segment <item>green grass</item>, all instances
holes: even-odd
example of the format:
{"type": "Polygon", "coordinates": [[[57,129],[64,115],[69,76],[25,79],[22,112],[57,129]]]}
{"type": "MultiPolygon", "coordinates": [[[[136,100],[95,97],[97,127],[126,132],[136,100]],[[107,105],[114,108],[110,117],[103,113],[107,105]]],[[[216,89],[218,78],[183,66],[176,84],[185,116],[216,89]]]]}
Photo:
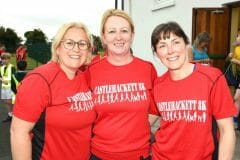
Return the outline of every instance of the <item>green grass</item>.
{"type": "MultiPolygon", "coordinates": [[[[41,63],[35,60],[30,57],[27,57],[27,70],[31,70],[37,67],[38,66],[43,65],[41,63]]],[[[14,54],[12,54],[10,62],[12,63],[10,64],[13,64],[16,68],[16,55],[14,54]]]]}

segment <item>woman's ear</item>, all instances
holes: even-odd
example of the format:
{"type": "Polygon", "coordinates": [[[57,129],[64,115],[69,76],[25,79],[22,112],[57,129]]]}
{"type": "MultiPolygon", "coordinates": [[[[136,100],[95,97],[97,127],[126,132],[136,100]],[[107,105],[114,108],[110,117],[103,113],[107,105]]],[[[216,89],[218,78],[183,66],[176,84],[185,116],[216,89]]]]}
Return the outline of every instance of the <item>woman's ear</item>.
{"type": "Polygon", "coordinates": [[[56,50],[56,55],[59,56],[59,47],[57,47],[56,50]]]}
{"type": "Polygon", "coordinates": [[[135,33],[132,33],[131,38],[130,42],[131,40],[131,44],[132,44],[134,39],[135,33]]]}

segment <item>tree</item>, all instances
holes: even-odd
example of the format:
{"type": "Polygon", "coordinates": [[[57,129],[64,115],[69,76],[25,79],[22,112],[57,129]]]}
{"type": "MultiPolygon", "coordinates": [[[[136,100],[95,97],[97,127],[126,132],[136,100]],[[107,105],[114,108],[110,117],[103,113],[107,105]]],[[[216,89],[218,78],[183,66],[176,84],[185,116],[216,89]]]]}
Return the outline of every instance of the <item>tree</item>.
{"type": "Polygon", "coordinates": [[[26,42],[24,43],[29,44],[43,43],[46,44],[47,42],[47,38],[43,31],[40,29],[35,29],[32,31],[28,31],[24,33],[24,37],[26,38],[26,42]]]}
{"type": "Polygon", "coordinates": [[[92,34],[94,46],[96,49],[93,49],[96,51],[92,51],[95,53],[97,51],[103,51],[103,49],[101,41],[99,36],[96,36],[92,34]]]}
{"type": "Polygon", "coordinates": [[[20,36],[19,38],[17,34],[13,29],[9,28],[6,28],[2,26],[0,26],[0,43],[4,44],[6,48],[6,51],[11,52],[9,53],[14,52],[15,52],[17,45],[22,42],[22,40],[20,36]]]}
{"type": "Polygon", "coordinates": [[[29,57],[30,57],[38,61],[38,62],[45,63],[50,59],[51,55],[50,46],[51,46],[49,42],[48,43],[47,38],[43,31],[40,30],[42,29],[35,29],[32,31],[28,31],[24,33],[24,38],[25,36],[26,40],[25,44],[27,47],[29,57]]]}

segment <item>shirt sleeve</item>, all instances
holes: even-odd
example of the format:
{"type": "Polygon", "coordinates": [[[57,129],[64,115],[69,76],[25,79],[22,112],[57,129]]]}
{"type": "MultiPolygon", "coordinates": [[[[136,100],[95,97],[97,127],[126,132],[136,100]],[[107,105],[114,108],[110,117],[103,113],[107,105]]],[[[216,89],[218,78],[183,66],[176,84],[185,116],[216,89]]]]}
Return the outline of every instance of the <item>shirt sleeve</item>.
{"type": "Polygon", "coordinates": [[[229,89],[223,74],[221,74],[214,84],[211,93],[211,98],[210,105],[212,106],[212,110],[213,114],[216,119],[221,119],[229,117],[231,117],[237,114],[237,109],[235,105],[229,89]]]}
{"type": "Polygon", "coordinates": [[[15,104],[13,110],[13,115],[17,117],[24,120],[32,122],[37,122],[41,114],[45,109],[45,107],[49,104],[50,98],[50,94],[49,87],[46,81],[41,77],[37,75],[28,75],[21,83],[18,88],[18,92],[17,92],[15,104]]]}
{"type": "Polygon", "coordinates": [[[150,102],[149,113],[151,114],[158,115],[158,111],[156,105],[155,101],[154,103],[154,99],[153,92],[154,82],[157,77],[157,72],[154,66],[152,65],[151,73],[152,85],[152,90],[150,92],[150,102]]]}

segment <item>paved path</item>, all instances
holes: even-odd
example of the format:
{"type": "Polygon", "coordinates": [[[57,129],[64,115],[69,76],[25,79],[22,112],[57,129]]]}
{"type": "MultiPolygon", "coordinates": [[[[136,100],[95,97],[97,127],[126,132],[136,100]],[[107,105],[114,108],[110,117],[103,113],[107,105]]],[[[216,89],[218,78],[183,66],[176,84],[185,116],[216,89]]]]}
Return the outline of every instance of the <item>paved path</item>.
{"type": "Polygon", "coordinates": [[[237,140],[236,145],[236,147],[235,151],[234,160],[240,160],[240,131],[236,131],[237,140]]]}
{"type": "Polygon", "coordinates": [[[10,122],[2,123],[1,121],[6,118],[7,114],[6,108],[4,106],[2,101],[0,101],[0,160],[11,160],[10,153],[11,153],[10,148],[10,141],[9,134],[10,136],[9,132],[10,122]]]}

